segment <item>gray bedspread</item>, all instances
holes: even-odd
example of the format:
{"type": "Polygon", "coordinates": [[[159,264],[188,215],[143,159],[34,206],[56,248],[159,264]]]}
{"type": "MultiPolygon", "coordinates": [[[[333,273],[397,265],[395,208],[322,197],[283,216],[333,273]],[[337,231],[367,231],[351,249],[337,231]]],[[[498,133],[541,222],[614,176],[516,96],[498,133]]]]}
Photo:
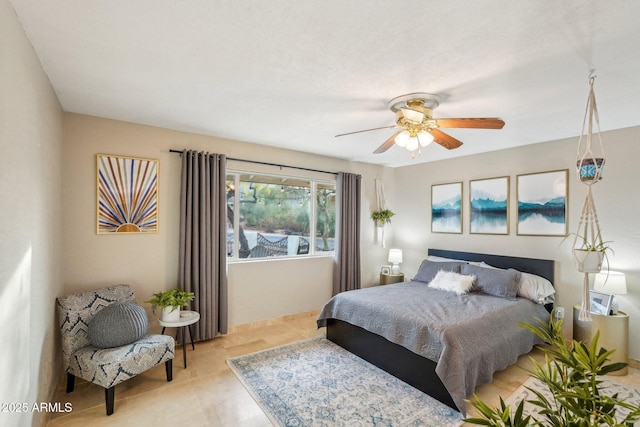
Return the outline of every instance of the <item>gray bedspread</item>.
{"type": "Polygon", "coordinates": [[[465,399],[473,393],[477,385],[490,382],[494,373],[516,362],[518,356],[527,353],[540,341],[534,334],[519,327],[518,321],[533,322],[537,319],[548,319],[549,315],[543,306],[522,298],[513,300],[476,293],[459,296],[451,292],[432,289],[422,282],[406,282],[374,287],[340,293],[326,303],[317,320],[318,327],[326,326],[327,319],[335,318],[363,328],[381,336],[437,363],[436,372],[449,392],[461,413],[466,414],[465,399]]]}

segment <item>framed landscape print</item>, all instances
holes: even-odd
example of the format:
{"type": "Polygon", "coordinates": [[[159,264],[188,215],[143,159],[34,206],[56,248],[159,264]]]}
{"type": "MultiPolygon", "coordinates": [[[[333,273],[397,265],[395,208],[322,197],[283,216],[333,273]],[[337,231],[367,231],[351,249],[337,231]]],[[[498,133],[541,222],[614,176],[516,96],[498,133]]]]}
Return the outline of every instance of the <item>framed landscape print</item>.
{"type": "Polygon", "coordinates": [[[517,235],[558,236],[565,236],[567,232],[567,201],[568,169],[555,171],[518,175],[517,180],[517,235]]]}
{"type": "Polygon", "coordinates": [[[461,208],[462,194],[462,182],[455,183],[432,185],[431,190],[431,231],[441,233],[462,233],[462,212],[461,208]]]}
{"type": "Polygon", "coordinates": [[[97,234],[134,233],[158,233],[158,161],[110,155],[97,154],[97,234]]]}
{"type": "Polygon", "coordinates": [[[495,178],[469,181],[470,219],[470,233],[489,234],[509,234],[509,176],[495,178]]]}

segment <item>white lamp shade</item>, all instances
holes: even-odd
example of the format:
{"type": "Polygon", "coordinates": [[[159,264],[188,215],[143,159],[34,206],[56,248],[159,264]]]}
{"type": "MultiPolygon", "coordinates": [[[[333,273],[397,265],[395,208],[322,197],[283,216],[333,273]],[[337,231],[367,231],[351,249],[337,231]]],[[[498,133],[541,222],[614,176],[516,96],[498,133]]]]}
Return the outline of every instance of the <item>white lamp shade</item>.
{"type": "Polygon", "coordinates": [[[594,290],[616,295],[620,295],[627,294],[626,279],[624,273],[616,271],[608,271],[610,272],[603,271],[595,275],[594,286],[594,290]]]}
{"type": "Polygon", "coordinates": [[[406,147],[409,140],[411,138],[409,132],[405,130],[405,131],[400,132],[397,136],[396,135],[395,142],[399,147],[404,148],[406,147]]]}
{"type": "Polygon", "coordinates": [[[418,133],[417,136],[419,142],[422,147],[425,147],[431,143],[434,139],[433,135],[429,132],[423,130],[418,133]]]}
{"type": "Polygon", "coordinates": [[[403,258],[402,251],[401,249],[390,249],[388,259],[389,262],[394,264],[401,263],[403,262],[403,258]]]}
{"type": "Polygon", "coordinates": [[[417,150],[419,146],[419,142],[417,138],[418,137],[410,137],[405,148],[409,151],[413,151],[417,150]]]}

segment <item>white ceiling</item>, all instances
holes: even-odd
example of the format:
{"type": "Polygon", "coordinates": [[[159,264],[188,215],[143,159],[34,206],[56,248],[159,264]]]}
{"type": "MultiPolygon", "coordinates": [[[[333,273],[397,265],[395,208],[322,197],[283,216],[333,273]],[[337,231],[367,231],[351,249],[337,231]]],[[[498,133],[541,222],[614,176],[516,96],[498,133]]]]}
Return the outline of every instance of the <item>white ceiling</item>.
{"type": "Polygon", "coordinates": [[[360,161],[395,166],[406,165],[580,135],[587,96],[590,70],[595,68],[595,87],[602,131],[640,125],[640,0],[467,0],[414,0],[392,1],[352,0],[190,0],[11,0],[65,111],[87,114],[360,161]],[[390,99],[410,92],[431,92],[443,98],[433,117],[502,117],[507,125],[501,130],[445,130],[465,143],[460,149],[449,151],[433,143],[412,161],[409,152],[395,146],[379,156],[371,153],[394,132],[386,129],[336,139],[335,134],[394,124],[394,116],[386,107],[390,99]]]}

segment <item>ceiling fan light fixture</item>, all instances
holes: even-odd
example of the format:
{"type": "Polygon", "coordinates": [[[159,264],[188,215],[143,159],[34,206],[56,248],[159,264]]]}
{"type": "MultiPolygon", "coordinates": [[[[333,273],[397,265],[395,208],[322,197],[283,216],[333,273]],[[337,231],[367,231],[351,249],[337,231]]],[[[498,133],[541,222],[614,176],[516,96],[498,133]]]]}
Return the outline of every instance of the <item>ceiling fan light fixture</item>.
{"type": "Polygon", "coordinates": [[[420,145],[420,146],[425,147],[430,144],[434,141],[434,139],[433,135],[429,132],[425,130],[421,130],[417,135],[417,138],[420,145]]]}
{"type": "Polygon", "coordinates": [[[405,130],[401,132],[396,136],[395,141],[396,145],[397,145],[402,148],[406,148],[408,143],[411,138],[409,131],[405,130]]]}
{"type": "Polygon", "coordinates": [[[420,123],[424,120],[425,116],[422,112],[407,108],[401,108],[401,112],[403,117],[408,120],[416,123],[420,123]]]}
{"type": "Polygon", "coordinates": [[[405,148],[409,151],[413,151],[412,152],[418,149],[420,145],[417,137],[410,137],[405,148]]]}

